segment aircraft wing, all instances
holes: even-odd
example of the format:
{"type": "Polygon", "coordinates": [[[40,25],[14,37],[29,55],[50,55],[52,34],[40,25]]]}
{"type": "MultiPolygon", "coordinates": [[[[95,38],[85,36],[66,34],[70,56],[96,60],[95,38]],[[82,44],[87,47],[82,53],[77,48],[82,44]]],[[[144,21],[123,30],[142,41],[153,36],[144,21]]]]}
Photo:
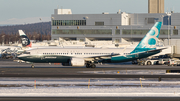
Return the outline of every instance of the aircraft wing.
{"type": "Polygon", "coordinates": [[[105,57],[110,57],[119,55],[121,54],[115,53],[117,54],[105,55],[101,55],[97,56],[87,57],[88,58],[92,58],[105,57]]]}
{"type": "Polygon", "coordinates": [[[118,53],[113,53],[109,55],[101,55],[97,56],[85,57],[83,57],[87,59],[88,58],[94,59],[92,60],[96,61],[103,60],[104,59],[111,58],[113,56],[121,55],[118,53]]]}
{"type": "Polygon", "coordinates": [[[151,52],[160,51],[164,49],[168,49],[166,48],[159,48],[161,49],[150,50],[142,52],[136,53],[133,54],[145,53],[151,52]]]}

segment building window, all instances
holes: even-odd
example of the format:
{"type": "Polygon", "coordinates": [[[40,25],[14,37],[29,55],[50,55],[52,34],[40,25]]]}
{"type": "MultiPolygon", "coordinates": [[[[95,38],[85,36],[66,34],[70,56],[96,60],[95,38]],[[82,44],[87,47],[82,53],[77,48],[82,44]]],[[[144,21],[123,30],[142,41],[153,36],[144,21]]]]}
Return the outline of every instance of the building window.
{"type": "Polygon", "coordinates": [[[120,30],[118,29],[116,29],[115,32],[116,35],[119,35],[120,34],[120,30]]]}
{"type": "Polygon", "coordinates": [[[125,29],[127,30],[122,30],[122,34],[125,35],[132,35],[130,34],[135,35],[146,35],[147,34],[149,30],[141,30],[131,29],[133,30],[129,29],[125,29]]]}
{"type": "Polygon", "coordinates": [[[147,24],[154,24],[155,22],[155,18],[146,18],[147,22],[147,24]]]}
{"type": "MultiPolygon", "coordinates": [[[[141,30],[131,29],[133,30],[129,29],[125,29],[127,30],[122,30],[122,34],[125,35],[132,35],[130,34],[135,35],[145,35],[150,31],[148,30],[141,30]]],[[[161,35],[168,35],[168,30],[165,30],[161,29],[160,34],[161,35]]],[[[173,35],[178,35],[178,30],[173,30],[173,35]]],[[[169,31],[169,35],[171,33],[170,29],[169,31]]]]}
{"type": "Polygon", "coordinates": [[[86,20],[52,20],[52,26],[85,26],[86,24],[86,20]]]}
{"type": "Polygon", "coordinates": [[[173,30],[173,35],[178,35],[178,30],[176,29],[173,30]]]}
{"type": "Polygon", "coordinates": [[[104,24],[104,22],[95,22],[95,25],[98,26],[103,26],[104,24]]]}
{"type": "Polygon", "coordinates": [[[88,29],[84,30],[78,29],[79,30],[75,29],[71,29],[73,30],[69,29],[71,30],[65,29],[61,29],[63,30],[57,29],[52,29],[52,34],[103,34],[112,35],[112,30],[110,29],[88,29]]]}
{"type": "MultiPolygon", "coordinates": [[[[168,30],[162,30],[161,28],[160,35],[168,35],[168,30]]],[[[169,29],[169,36],[171,32],[170,31],[169,29]]]]}

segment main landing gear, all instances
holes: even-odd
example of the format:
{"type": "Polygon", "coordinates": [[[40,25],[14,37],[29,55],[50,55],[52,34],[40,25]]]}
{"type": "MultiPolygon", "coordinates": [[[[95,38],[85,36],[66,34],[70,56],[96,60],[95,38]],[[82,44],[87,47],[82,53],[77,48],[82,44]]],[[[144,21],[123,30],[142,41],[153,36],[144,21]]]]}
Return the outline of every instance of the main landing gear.
{"type": "Polygon", "coordinates": [[[32,68],[36,67],[32,64],[31,67],[32,68]]]}
{"type": "Polygon", "coordinates": [[[86,64],[86,68],[96,68],[96,65],[93,63],[87,62],[86,64]]]}

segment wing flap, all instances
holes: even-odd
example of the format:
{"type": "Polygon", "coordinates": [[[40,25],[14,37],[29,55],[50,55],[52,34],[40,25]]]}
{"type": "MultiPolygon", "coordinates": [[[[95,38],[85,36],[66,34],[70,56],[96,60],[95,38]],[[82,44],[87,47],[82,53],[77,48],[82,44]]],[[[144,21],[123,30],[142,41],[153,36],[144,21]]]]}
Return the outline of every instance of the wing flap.
{"type": "Polygon", "coordinates": [[[101,58],[106,57],[110,57],[120,55],[118,52],[117,54],[105,55],[101,55],[97,56],[85,57],[88,58],[100,58],[103,57],[101,58]]]}
{"type": "Polygon", "coordinates": [[[166,48],[159,48],[161,49],[150,50],[142,52],[134,53],[135,54],[144,53],[151,52],[160,51],[164,49],[168,49],[166,48]]]}

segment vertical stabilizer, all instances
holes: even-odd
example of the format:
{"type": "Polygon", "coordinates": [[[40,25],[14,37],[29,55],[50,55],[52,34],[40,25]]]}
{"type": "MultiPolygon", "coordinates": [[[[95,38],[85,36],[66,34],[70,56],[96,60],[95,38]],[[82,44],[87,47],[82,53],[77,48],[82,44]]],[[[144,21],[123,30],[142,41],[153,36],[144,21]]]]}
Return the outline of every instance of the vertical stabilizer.
{"type": "Polygon", "coordinates": [[[162,23],[163,22],[156,22],[155,24],[146,35],[140,42],[137,46],[131,53],[135,53],[151,50],[156,49],[156,44],[157,44],[160,31],[162,23]]]}
{"type": "Polygon", "coordinates": [[[32,45],[32,44],[29,39],[26,35],[22,30],[19,30],[19,34],[21,38],[22,46],[25,47],[31,47],[32,45]]]}

